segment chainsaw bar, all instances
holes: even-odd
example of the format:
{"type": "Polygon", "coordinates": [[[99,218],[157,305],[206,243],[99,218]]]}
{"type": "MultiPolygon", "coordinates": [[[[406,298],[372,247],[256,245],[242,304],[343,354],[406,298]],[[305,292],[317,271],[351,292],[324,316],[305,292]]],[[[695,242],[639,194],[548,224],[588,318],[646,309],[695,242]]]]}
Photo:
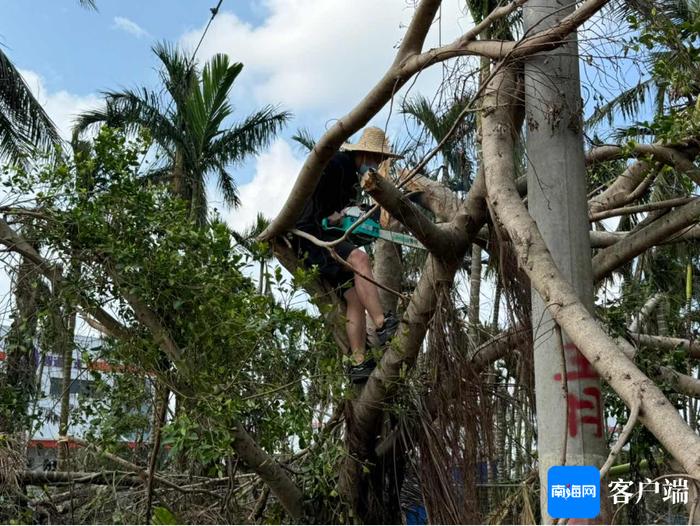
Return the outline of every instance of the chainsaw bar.
{"type": "MultiPolygon", "coordinates": [[[[425,249],[421,242],[414,237],[409,235],[381,228],[380,224],[374,220],[369,218],[353,229],[350,235],[351,239],[359,245],[364,245],[370,243],[379,238],[395,243],[420,249],[425,249]]],[[[346,211],[339,225],[330,225],[326,218],[322,222],[322,227],[326,230],[336,230],[346,232],[362,216],[363,212],[359,207],[349,207],[346,211]]]]}

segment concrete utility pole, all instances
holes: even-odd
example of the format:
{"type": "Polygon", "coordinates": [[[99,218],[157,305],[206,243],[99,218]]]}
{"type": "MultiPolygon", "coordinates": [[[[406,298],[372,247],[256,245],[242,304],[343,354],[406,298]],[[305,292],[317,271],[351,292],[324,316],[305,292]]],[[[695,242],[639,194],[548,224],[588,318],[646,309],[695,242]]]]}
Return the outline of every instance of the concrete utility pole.
{"type": "MultiPolygon", "coordinates": [[[[582,128],[582,114],[577,37],[575,31],[563,46],[552,52],[538,54],[525,62],[525,99],[527,132],[528,192],[529,208],[559,269],[571,281],[583,303],[591,310],[593,306],[593,285],[582,128]]],[[[540,296],[532,289],[532,317],[534,345],[536,405],[538,425],[538,447],[542,518],[543,523],[549,524],[553,520],[547,513],[547,471],[552,465],[562,465],[564,444],[566,444],[566,465],[603,465],[607,455],[604,432],[603,405],[598,375],[565,334],[559,333],[540,296]]],[[[574,10],[575,2],[568,0],[541,0],[524,5],[524,28],[526,32],[537,32],[555,25],[574,10]]]]}

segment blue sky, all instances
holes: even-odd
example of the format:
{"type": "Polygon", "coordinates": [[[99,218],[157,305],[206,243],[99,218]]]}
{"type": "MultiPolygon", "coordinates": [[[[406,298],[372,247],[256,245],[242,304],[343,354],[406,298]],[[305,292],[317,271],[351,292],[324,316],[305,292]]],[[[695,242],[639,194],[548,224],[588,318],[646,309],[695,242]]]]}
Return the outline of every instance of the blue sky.
{"type": "MultiPolygon", "coordinates": [[[[218,51],[228,53],[233,60],[244,62],[244,68],[230,96],[239,119],[268,103],[292,112],[294,119],[267,152],[234,169],[244,207],[226,214],[234,227],[241,228],[253,220],[258,209],[269,216],[274,215],[284,201],[304,157],[290,137],[298,128],[305,127],[317,138],[328,125],[351,109],[372,86],[390,63],[413,11],[405,0],[355,0],[351,6],[346,0],[225,0],[198,53],[200,63],[218,51]]],[[[99,104],[101,90],[158,85],[157,62],[150,49],[155,42],[168,41],[192,50],[202,34],[216,0],[97,0],[98,12],[81,8],[77,0],[4,0],[0,22],[0,43],[66,135],[74,114],[99,104]]],[[[444,0],[444,19],[435,24],[427,41],[430,47],[452,40],[471,25],[460,0],[444,0]]],[[[433,93],[440,80],[439,67],[424,72],[411,92],[433,93]]],[[[390,135],[403,128],[404,122],[394,111],[388,125],[390,135]]],[[[371,124],[385,126],[388,114],[387,108],[371,124]]],[[[210,201],[217,205],[218,194],[210,184],[210,201]]]]}
{"type": "MultiPolygon", "coordinates": [[[[56,91],[62,88],[77,94],[89,94],[101,89],[154,81],[154,61],[149,49],[153,43],[160,40],[177,41],[184,33],[201,27],[210,17],[209,8],[216,4],[215,0],[97,0],[99,11],[88,10],[80,7],[78,0],[4,0],[0,22],[0,42],[18,67],[36,71],[44,77],[47,88],[56,91]],[[142,28],[145,34],[140,37],[120,28],[115,18],[125,18],[142,28]]],[[[259,2],[230,0],[222,5],[222,10],[233,12],[245,20],[258,24],[265,16],[265,7],[259,2]]]]}

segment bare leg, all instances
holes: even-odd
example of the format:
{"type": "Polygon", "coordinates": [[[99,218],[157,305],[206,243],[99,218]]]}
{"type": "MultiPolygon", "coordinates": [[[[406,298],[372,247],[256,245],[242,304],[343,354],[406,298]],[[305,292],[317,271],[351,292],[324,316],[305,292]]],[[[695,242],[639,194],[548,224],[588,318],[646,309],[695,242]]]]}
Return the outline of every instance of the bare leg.
{"type": "Polygon", "coordinates": [[[352,357],[356,364],[364,362],[366,329],[364,308],[357,295],[356,286],[344,293],[347,304],[346,315],[346,329],[350,346],[352,357]]]}
{"type": "MultiPolygon", "coordinates": [[[[366,280],[356,273],[354,278],[355,288],[360,302],[373,321],[376,327],[381,327],[384,323],[384,314],[381,305],[376,285],[366,280]]],[[[370,263],[369,257],[363,250],[354,249],[347,258],[347,262],[360,273],[374,279],[370,263]]]]}

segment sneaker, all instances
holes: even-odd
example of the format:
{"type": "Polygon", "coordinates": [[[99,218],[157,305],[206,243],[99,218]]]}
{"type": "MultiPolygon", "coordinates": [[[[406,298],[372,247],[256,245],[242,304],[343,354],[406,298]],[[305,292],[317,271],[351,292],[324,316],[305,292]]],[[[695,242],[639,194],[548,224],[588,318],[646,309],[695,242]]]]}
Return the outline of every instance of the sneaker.
{"type": "Polygon", "coordinates": [[[360,364],[349,366],[347,370],[350,381],[355,384],[365,383],[376,366],[376,362],[374,358],[370,357],[360,364]]]}
{"type": "Polygon", "coordinates": [[[381,327],[377,329],[376,334],[379,341],[380,347],[384,347],[389,340],[393,337],[397,330],[399,325],[399,321],[396,317],[394,313],[390,312],[385,314],[385,318],[384,323],[381,327]]]}

